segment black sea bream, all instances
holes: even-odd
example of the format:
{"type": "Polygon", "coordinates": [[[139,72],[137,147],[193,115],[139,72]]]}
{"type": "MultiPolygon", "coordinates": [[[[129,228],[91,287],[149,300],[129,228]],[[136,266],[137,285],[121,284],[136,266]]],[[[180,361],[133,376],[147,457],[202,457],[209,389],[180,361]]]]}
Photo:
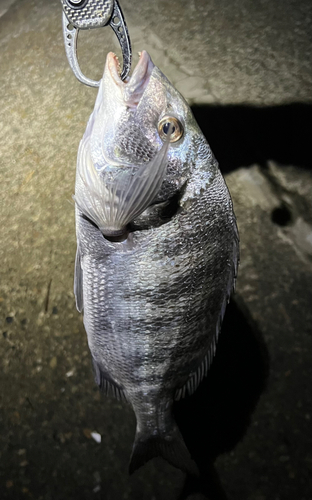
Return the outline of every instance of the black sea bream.
{"type": "Polygon", "coordinates": [[[123,82],[120,78],[117,58],[112,52],[108,55],[96,102],[78,151],[75,197],[76,205],[77,251],[75,275],[75,290],[77,309],[84,312],[84,322],[94,367],[96,381],[103,391],[129,402],[135,412],[137,425],[130,466],[130,473],[157,454],[184,471],[195,472],[195,467],[172,415],[173,401],[193,392],[206,374],[214,354],[221,322],[236,276],[238,257],[238,236],[231,198],[215,159],[185,100],[153,63],[144,50],[130,80],[123,82]]]}

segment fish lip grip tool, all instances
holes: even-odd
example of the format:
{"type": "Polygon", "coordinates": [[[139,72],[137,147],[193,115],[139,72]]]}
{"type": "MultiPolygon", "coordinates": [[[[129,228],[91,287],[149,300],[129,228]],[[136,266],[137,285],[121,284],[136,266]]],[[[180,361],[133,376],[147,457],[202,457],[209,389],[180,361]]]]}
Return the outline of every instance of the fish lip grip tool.
{"type": "Polygon", "coordinates": [[[121,9],[117,0],[61,0],[63,11],[63,32],[65,48],[69,64],[74,74],[79,81],[84,84],[93,87],[99,87],[101,81],[96,81],[89,78],[84,75],[80,68],[77,56],[77,46],[78,34],[80,29],[91,29],[98,28],[110,25],[117,37],[122,51],[123,61],[123,65],[120,77],[124,81],[129,74],[131,67],[132,52],[130,39],[126,23],[121,9]]]}

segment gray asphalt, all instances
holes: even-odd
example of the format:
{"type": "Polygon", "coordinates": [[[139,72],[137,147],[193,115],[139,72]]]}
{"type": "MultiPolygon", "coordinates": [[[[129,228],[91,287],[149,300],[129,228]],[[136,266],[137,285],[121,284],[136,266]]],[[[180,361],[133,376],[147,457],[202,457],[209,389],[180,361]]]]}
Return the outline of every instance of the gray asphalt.
{"type": "MultiPolygon", "coordinates": [[[[312,5],[310,1],[226,1],[220,0],[120,1],[129,27],[134,53],[146,48],[154,61],[193,106],[194,113],[220,163],[233,198],[241,239],[241,262],[236,294],[228,312],[212,370],[198,394],[176,407],[177,419],[187,442],[205,470],[203,482],[193,482],[158,458],[129,478],[127,471],[136,422],[130,409],[113,400],[102,398],[94,384],[82,318],[76,310],[72,288],[75,245],[73,194],[77,148],[96,98],[96,90],[81,85],[71,73],[64,51],[61,26],[61,5],[57,0],[8,0],[0,2],[0,170],[1,174],[0,317],[0,497],[4,499],[157,499],[312,500],[311,369],[312,193],[311,166],[312,80],[312,5]],[[101,443],[96,443],[94,431],[101,436],[101,443]]],[[[110,28],[79,34],[78,54],[83,71],[95,80],[101,77],[107,51],[120,51],[110,28]]]]}

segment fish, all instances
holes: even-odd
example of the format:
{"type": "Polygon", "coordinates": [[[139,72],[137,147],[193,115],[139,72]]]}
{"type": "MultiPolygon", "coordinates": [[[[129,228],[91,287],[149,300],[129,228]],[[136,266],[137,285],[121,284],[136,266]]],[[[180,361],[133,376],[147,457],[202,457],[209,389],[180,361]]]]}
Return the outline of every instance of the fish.
{"type": "Polygon", "coordinates": [[[96,382],[104,393],[130,404],[136,416],[136,431],[129,467],[130,474],[156,456],[160,456],[172,465],[189,474],[197,474],[197,467],[186,446],[173,416],[173,402],[193,393],[208,372],[214,356],[223,316],[236,279],[239,256],[239,240],[233,206],[229,192],[216,160],[186,101],[154,63],[147,51],[142,51],[131,76],[122,82],[118,59],[111,51],[108,55],[94,107],[78,150],[75,191],[75,205],[77,248],[75,266],[74,289],[77,310],[82,313],[96,382]]]}

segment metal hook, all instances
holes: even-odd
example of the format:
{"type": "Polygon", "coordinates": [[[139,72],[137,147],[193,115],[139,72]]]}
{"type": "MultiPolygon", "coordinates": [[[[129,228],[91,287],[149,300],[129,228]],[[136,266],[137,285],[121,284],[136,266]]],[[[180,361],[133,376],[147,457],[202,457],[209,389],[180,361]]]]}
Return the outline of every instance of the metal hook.
{"type": "Polygon", "coordinates": [[[99,87],[100,81],[91,80],[83,74],[80,68],[77,57],[77,42],[79,29],[87,29],[103,27],[109,24],[114,31],[121,47],[123,59],[123,66],[120,79],[124,80],[129,74],[131,67],[131,58],[132,56],[130,38],[123,14],[117,0],[61,0],[63,8],[63,34],[66,53],[71,69],[79,81],[84,84],[93,87],[99,87]]]}

